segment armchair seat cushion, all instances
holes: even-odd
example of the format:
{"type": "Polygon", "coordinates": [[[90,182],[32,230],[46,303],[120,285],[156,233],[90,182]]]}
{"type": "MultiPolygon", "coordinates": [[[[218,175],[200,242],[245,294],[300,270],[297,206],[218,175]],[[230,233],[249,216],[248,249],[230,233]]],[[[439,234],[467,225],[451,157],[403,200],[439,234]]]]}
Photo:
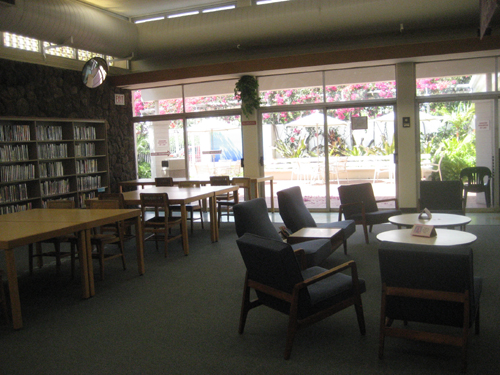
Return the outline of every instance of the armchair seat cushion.
{"type": "Polygon", "coordinates": [[[303,249],[305,253],[306,261],[307,266],[309,267],[321,264],[322,262],[332,254],[334,250],[329,240],[317,239],[319,240],[311,240],[291,245],[293,250],[299,249],[303,249]]]}
{"type": "MultiPolygon", "coordinates": [[[[339,273],[334,275],[307,287],[311,300],[312,305],[316,307],[320,305],[323,307],[326,305],[333,304],[345,298],[345,294],[352,294],[352,280],[351,276],[341,273],[339,273]]],[[[327,269],[315,266],[302,271],[303,278],[308,279],[324,272],[328,270],[327,269]]],[[[366,285],[364,279],[358,279],[360,288],[360,293],[364,293],[366,290],[366,285]]]]}
{"type": "Polygon", "coordinates": [[[341,221],[326,223],[321,223],[317,224],[317,227],[322,228],[341,228],[343,232],[344,238],[345,239],[349,238],[351,235],[355,233],[356,229],[356,225],[354,220],[343,220],[345,221],[341,221]]]}
{"type": "MultiPolygon", "coordinates": [[[[381,210],[379,211],[369,212],[365,213],[366,221],[368,225],[374,224],[387,223],[390,216],[401,215],[402,212],[399,210],[381,210]]],[[[351,220],[362,221],[362,214],[355,214],[350,217],[351,220]]]]}

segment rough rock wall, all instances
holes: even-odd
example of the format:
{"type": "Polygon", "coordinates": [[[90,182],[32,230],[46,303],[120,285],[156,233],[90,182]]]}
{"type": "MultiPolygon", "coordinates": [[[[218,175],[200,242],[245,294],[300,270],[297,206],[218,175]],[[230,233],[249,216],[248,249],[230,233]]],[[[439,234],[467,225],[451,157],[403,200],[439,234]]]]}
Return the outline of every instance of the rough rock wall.
{"type": "Polygon", "coordinates": [[[131,96],[131,92],[111,86],[106,80],[100,87],[93,89],[86,87],[82,82],[82,74],[77,71],[61,69],[45,66],[0,59],[0,116],[44,117],[61,118],[95,119],[106,120],[108,124],[107,136],[108,140],[110,182],[111,192],[118,192],[118,181],[136,179],[136,173],[131,96]],[[125,94],[125,105],[114,105],[114,94],[125,94]]]}

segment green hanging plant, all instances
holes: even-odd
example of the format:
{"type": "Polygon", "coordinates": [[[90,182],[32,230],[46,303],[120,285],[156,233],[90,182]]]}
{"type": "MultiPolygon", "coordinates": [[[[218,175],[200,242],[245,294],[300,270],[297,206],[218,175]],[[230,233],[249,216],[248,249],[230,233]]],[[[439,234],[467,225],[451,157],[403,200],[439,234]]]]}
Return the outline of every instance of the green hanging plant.
{"type": "Polygon", "coordinates": [[[242,111],[244,115],[248,116],[252,114],[256,110],[260,107],[259,87],[258,80],[253,76],[246,75],[241,77],[238,81],[235,86],[234,93],[237,100],[242,102],[242,111]]]}

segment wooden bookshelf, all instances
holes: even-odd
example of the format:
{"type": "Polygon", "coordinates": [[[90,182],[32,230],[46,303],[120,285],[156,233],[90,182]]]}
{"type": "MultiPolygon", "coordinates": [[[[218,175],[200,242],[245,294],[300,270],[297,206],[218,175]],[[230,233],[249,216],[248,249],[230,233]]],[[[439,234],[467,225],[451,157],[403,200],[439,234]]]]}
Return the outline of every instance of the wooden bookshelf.
{"type": "Polygon", "coordinates": [[[61,199],[70,199],[75,201],[77,207],[84,207],[85,200],[95,197],[99,191],[109,191],[109,171],[107,145],[106,124],[100,120],[5,117],[0,117],[0,214],[45,207],[48,200],[61,199]]]}

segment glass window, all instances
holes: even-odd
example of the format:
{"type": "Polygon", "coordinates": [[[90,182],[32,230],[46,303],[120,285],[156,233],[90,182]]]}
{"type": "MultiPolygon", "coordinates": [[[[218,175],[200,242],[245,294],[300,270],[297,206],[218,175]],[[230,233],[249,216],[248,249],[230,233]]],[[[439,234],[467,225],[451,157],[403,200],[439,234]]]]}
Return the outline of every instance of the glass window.
{"type": "Polygon", "coordinates": [[[324,101],[323,96],[323,81],[321,72],[308,73],[284,75],[264,77],[259,78],[259,87],[262,105],[263,106],[294,105],[312,103],[321,103],[324,101]]]}
{"type": "Polygon", "coordinates": [[[5,47],[10,47],[19,49],[24,50],[36,52],[40,52],[40,45],[37,39],[25,37],[10,33],[4,32],[3,35],[3,43],[5,47]]]}
{"type": "Polygon", "coordinates": [[[337,70],[325,72],[326,98],[326,102],[352,101],[374,99],[379,99],[396,98],[395,70],[393,66],[383,66],[381,67],[364,68],[343,70],[337,70]]]}
{"type": "Polygon", "coordinates": [[[179,113],[183,113],[182,86],[172,86],[170,87],[163,87],[133,91],[133,96],[134,116],[138,117],[143,116],[157,115],[179,113]]]}
{"type": "Polygon", "coordinates": [[[237,81],[235,80],[223,81],[211,82],[187,85],[184,87],[185,105],[185,112],[196,112],[220,110],[239,108],[241,104],[234,98],[234,88],[237,81]]]}
{"type": "Polygon", "coordinates": [[[488,92],[495,90],[494,84],[495,58],[483,58],[480,59],[456,60],[416,64],[416,87],[418,96],[427,96],[466,93],[488,92]]]}
{"type": "Polygon", "coordinates": [[[52,48],[46,49],[45,52],[46,54],[56,56],[68,58],[73,59],[75,59],[76,55],[76,53],[75,49],[71,47],[63,46],[53,47],[57,45],[56,44],[47,42],[43,42],[43,46],[46,48],[47,47],[51,47],[52,45],[52,48]]]}

